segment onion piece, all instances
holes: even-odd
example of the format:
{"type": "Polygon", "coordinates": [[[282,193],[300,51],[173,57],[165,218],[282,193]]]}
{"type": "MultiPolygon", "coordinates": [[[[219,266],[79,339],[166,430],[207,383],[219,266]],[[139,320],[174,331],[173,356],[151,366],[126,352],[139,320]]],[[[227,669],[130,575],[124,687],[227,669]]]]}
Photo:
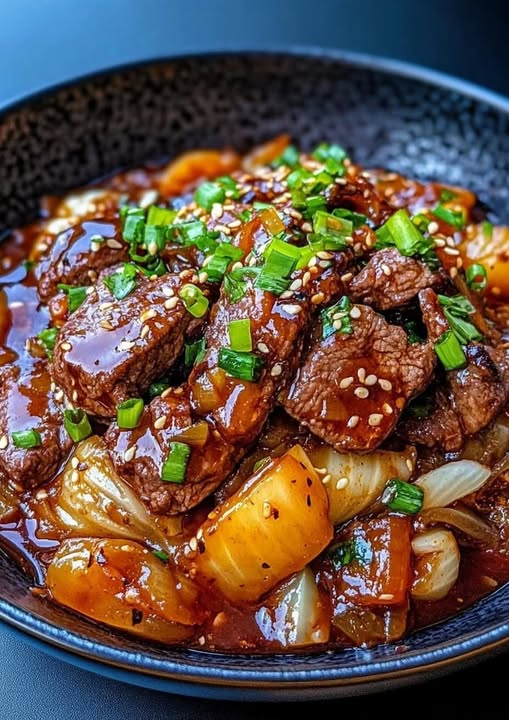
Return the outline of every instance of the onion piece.
{"type": "Polygon", "coordinates": [[[468,460],[461,460],[443,465],[418,478],[414,483],[423,489],[424,493],[423,509],[434,507],[446,507],[457,500],[478,490],[490,476],[491,472],[489,468],[474,461],[468,460]]]}
{"type": "Polygon", "coordinates": [[[498,539],[498,534],[492,526],[469,509],[464,507],[457,507],[451,508],[430,508],[420,513],[419,518],[425,525],[438,524],[451,526],[458,529],[464,534],[476,540],[491,546],[495,545],[498,539]]]}
{"type": "Polygon", "coordinates": [[[7,518],[18,506],[19,500],[13,489],[6,483],[0,485],[0,522],[7,518]]]}
{"type": "Polygon", "coordinates": [[[412,585],[411,592],[412,597],[417,600],[435,601],[444,598],[449,592],[456,582],[459,574],[460,552],[455,538],[451,531],[440,529],[434,529],[414,536],[411,543],[413,552],[416,556],[415,571],[416,576],[412,585]]]}
{"type": "Polygon", "coordinates": [[[308,456],[317,468],[324,468],[330,478],[324,486],[329,497],[329,516],[334,525],[350,519],[369,506],[381,494],[389,480],[395,477],[407,481],[412,475],[416,457],[415,449],[409,446],[403,452],[377,451],[362,455],[355,453],[339,453],[331,447],[325,445],[308,452],[308,456]]]}

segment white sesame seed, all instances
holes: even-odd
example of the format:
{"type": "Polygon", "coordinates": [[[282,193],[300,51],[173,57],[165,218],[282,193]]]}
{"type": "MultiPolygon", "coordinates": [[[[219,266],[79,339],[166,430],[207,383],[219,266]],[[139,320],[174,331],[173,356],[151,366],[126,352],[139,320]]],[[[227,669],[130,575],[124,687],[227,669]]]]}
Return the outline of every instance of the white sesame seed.
{"type": "Polygon", "coordinates": [[[54,399],[58,402],[61,402],[64,398],[64,394],[63,390],[60,389],[56,391],[54,395],[54,399]]]}
{"type": "Polygon", "coordinates": [[[241,226],[241,220],[237,219],[235,219],[228,223],[228,227],[231,229],[235,229],[241,226]]]}
{"type": "Polygon", "coordinates": [[[462,267],[463,265],[463,261],[461,257],[458,257],[456,260],[456,266],[458,269],[462,267]]]}
{"type": "Polygon", "coordinates": [[[388,593],[384,593],[379,596],[379,599],[383,601],[392,601],[394,598],[394,594],[388,593]]]}
{"type": "Polygon", "coordinates": [[[328,484],[329,483],[331,479],[331,475],[330,474],[326,474],[322,479],[322,483],[324,484],[328,484]]]}
{"type": "Polygon", "coordinates": [[[366,372],[365,368],[362,367],[357,370],[357,376],[360,382],[363,383],[364,383],[366,376],[366,372]]]}
{"type": "Polygon", "coordinates": [[[269,349],[268,346],[264,343],[263,342],[259,342],[257,345],[257,349],[261,352],[267,354],[265,353],[269,353],[269,349]]]}
{"type": "Polygon", "coordinates": [[[167,297],[172,297],[174,296],[174,292],[172,288],[168,286],[164,286],[161,291],[162,291],[162,294],[167,297]]]}
{"type": "Polygon", "coordinates": [[[189,542],[189,546],[192,551],[195,552],[197,551],[197,546],[198,548],[196,536],[195,538],[194,535],[190,540],[189,542]]]}
{"type": "Polygon", "coordinates": [[[428,233],[432,235],[439,231],[439,227],[438,222],[432,221],[428,224],[428,233]]]}
{"type": "Polygon", "coordinates": [[[313,229],[311,224],[308,222],[306,222],[302,224],[301,228],[303,232],[307,233],[311,233],[313,229]]]}
{"type": "Polygon", "coordinates": [[[445,247],[446,243],[444,238],[440,237],[436,237],[435,239],[434,237],[434,242],[435,246],[441,248],[445,247]]]}
{"type": "Polygon", "coordinates": [[[319,304],[323,302],[325,298],[325,296],[323,292],[318,292],[311,297],[311,300],[312,304],[319,304]]]}
{"type": "Polygon", "coordinates": [[[324,260],[320,260],[318,264],[321,268],[325,269],[331,266],[332,263],[329,261],[324,260]]]}
{"type": "Polygon", "coordinates": [[[302,307],[298,305],[284,304],[281,306],[283,311],[290,315],[294,316],[298,315],[301,311],[302,307]]]}
{"type": "Polygon", "coordinates": [[[338,331],[342,329],[342,320],[340,319],[336,319],[338,320],[334,320],[332,325],[334,330],[338,331]]]}
{"type": "Polygon", "coordinates": [[[381,266],[382,272],[383,270],[384,275],[389,276],[390,276],[392,272],[390,268],[387,264],[383,263],[381,266]]]}
{"type": "Polygon", "coordinates": [[[141,323],[143,323],[157,316],[157,312],[152,308],[151,308],[141,313],[140,318],[141,323]]]}
{"type": "Polygon", "coordinates": [[[359,307],[355,306],[354,306],[349,313],[351,318],[356,319],[360,318],[361,314],[361,311],[359,307]]]}
{"type": "Polygon", "coordinates": [[[317,264],[318,260],[317,256],[312,256],[308,262],[308,266],[309,268],[313,267],[317,264]]]}
{"type": "Polygon", "coordinates": [[[358,424],[360,420],[360,418],[358,415],[354,415],[349,418],[349,419],[347,423],[347,427],[350,428],[355,428],[358,424]]]}
{"type": "Polygon", "coordinates": [[[412,460],[409,458],[407,458],[406,461],[406,465],[409,471],[412,472],[414,468],[412,460]]]}
{"type": "Polygon", "coordinates": [[[205,645],[206,640],[204,636],[203,635],[198,638],[198,642],[201,646],[205,645]]]}
{"type": "Polygon", "coordinates": [[[221,203],[213,203],[210,214],[213,219],[217,220],[221,218],[223,214],[223,207],[221,203]]]}
{"type": "Polygon", "coordinates": [[[371,386],[376,384],[378,379],[376,375],[374,374],[369,374],[365,379],[364,384],[367,386],[371,386]]]}
{"type": "Polygon", "coordinates": [[[380,386],[383,390],[388,391],[392,390],[392,384],[389,380],[385,379],[380,379],[379,377],[378,382],[380,386]]]}
{"type": "Polygon", "coordinates": [[[349,479],[346,477],[340,477],[336,483],[336,489],[339,490],[344,489],[349,483],[349,479]]]}
{"type": "Polygon", "coordinates": [[[95,241],[92,241],[90,245],[91,251],[94,253],[99,251],[101,247],[102,243],[99,243],[95,241]]]}
{"type": "Polygon", "coordinates": [[[452,267],[449,272],[451,279],[455,279],[456,278],[458,274],[458,270],[456,267],[452,267]]]}
{"type": "Polygon", "coordinates": [[[255,266],[257,261],[256,258],[257,257],[252,256],[249,260],[248,265],[251,267],[255,266]]]}
{"type": "Polygon", "coordinates": [[[77,390],[73,390],[72,394],[72,398],[73,402],[77,403],[79,396],[77,390]]]}
{"type": "Polygon", "coordinates": [[[350,281],[353,277],[353,273],[349,272],[341,276],[341,278],[340,278],[343,283],[346,283],[350,281]]]}
{"type": "Polygon", "coordinates": [[[113,330],[113,325],[107,320],[102,320],[99,322],[99,326],[104,329],[109,330],[113,330]]]}
{"type": "Polygon", "coordinates": [[[326,251],[320,251],[318,252],[317,253],[317,257],[322,260],[329,260],[333,258],[335,256],[331,253],[326,251]]]}
{"type": "Polygon", "coordinates": [[[8,445],[8,437],[7,435],[3,435],[0,439],[0,449],[5,449],[8,445]]]}
{"type": "Polygon", "coordinates": [[[106,240],[106,244],[109,248],[114,249],[120,249],[124,246],[123,245],[114,239],[110,238],[106,240]]]}
{"type": "Polygon", "coordinates": [[[243,267],[242,263],[239,260],[232,265],[232,271],[235,270],[239,269],[243,267]]]}
{"type": "Polygon", "coordinates": [[[118,344],[118,349],[121,351],[128,351],[132,349],[134,347],[135,343],[134,341],[124,340],[123,340],[118,344]]]}
{"type": "Polygon", "coordinates": [[[459,256],[460,254],[459,250],[455,249],[457,248],[449,247],[448,246],[443,249],[444,253],[450,256],[459,256]]]}
{"type": "Polygon", "coordinates": [[[73,348],[72,347],[71,343],[70,343],[66,341],[66,342],[61,343],[61,346],[60,346],[63,351],[69,351],[73,348]]]}
{"type": "Polygon", "coordinates": [[[389,415],[393,414],[393,410],[392,406],[387,403],[384,403],[382,407],[384,414],[389,415]]]}
{"type": "Polygon", "coordinates": [[[366,247],[371,248],[373,245],[373,241],[371,237],[369,236],[368,235],[365,239],[365,243],[366,247]]]}
{"type": "Polygon", "coordinates": [[[206,283],[208,280],[208,276],[207,272],[203,271],[201,271],[198,275],[198,279],[201,284],[206,283]]]}
{"type": "Polygon", "coordinates": [[[293,298],[293,292],[290,290],[286,290],[281,293],[279,297],[281,298],[279,299],[290,299],[292,296],[293,298]]]}
{"type": "Polygon", "coordinates": [[[167,420],[167,415],[163,415],[159,417],[154,421],[154,427],[159,430],[164,428],[165,425],[167,420]]]}
{"type": "Polygon", "coordinates": [[[76,469],[72,471],[71,477],[71,481],[74,483],[80,482],[79,481],[80,478],[79,471],[76,469]]]}
{"type": "Polygon", "coordinates": [[[289,288],[290,292],[291,291],[299,290],[302,286],[302,280],[299,278],[298,278],[292,282],[289,288]]]}
{"type": "Polygon", "coordinates": [[[165,399],[174,392],[174,389],[170,387],[166,389],[162,392],[160,397],[163,399],[165,399]]]}
{"type": "Polygon", "coordinates": [[[124,452],[124,456],[123,457],[125,462],[131,462],[134,458],[136,451],[136,445],[133,445],[124,452]]]}
{"type": "Polygon", "coordinates": [[[100,304],[99,307],[101,311],[105,311],[108,310],[114,306],[114,303],[112,302],[104,302],[100,304]]]}
{"type": "Polygon", "coordinates": [[[80,463],[79,459],[77,457],[73,457],[71,460],[71,466],[73,469],[77,469],[80,463]]]}
{"type": "Polygon", "coordinates": [[[149,326],[147,325],[143,325],[141,331],[140,335],[143,340],[147,335],[149,332],[149,326]]]}
{"type": "Polygon", "coordinates": [[[272,367],[271,372],[271,376],[277,377],[277,376],[281,375],[282,371],[282,366],[279,364],[277,363],[272,367]]]}
{"type": "Polygon", "coordinates": [[[378,413],[374,413],[369,416],[368,420],[368,424],[373,427],[379,426],[381,423],[383,419],[383,415],[378,413]]]}
{"type": "Polygon", "coordinates": [[[228,236],[231,235],[231,231],[229,227],[225,225],[219,224],[215,225],[215,230],[223,233],[228,236]]]}
{"type": "Polygon", "coordinates": [[[170,310],[174,309],[177,305],[179,301],[179,297],[172,297],[165,301],[164,305],[165,309],[170,310]]]}
{"type": "Polygon", "coordinates": [[[347,389],[354,382],[354,378],[351,376],[344,378],[340,381],[339,386],[342,389],[347,389]]]}
{"type": "Polygon", "coordinates": [[[148,245],[147,249],[149,254],[153,256],[157,255],[158,251],[158,246],[156,242],[150,242],[148,245]]]}
{"type": "Polygon", "coordinates": [[[36,493],[35,497],[37,501],[42,501],[48,498],[48,493],[45,489],[41,489],[36,493]]]}
{"type": "Polygon", "coordinates": [[[354,394],[360,399],[365,399],[369,396],[369,392],[366,388],[362,387],[361,387],[354,389],[354,394]]]}
{"type": "Polygon", "coordinates": [[[300,212],[293,208],[290,208],[288,214],[293,218],[297,220],[301,220],[303,216],[302,215],[300,212]]]}
{"type": "Polygon", "coordinates": [[[306,271],[303,276],[302,280],[302,284],[304,288],[309,282],[311,278],[311,275],[309,271],[306,271]]]}
{"type": "Polygon", "coordinates": [[[263,517],[266,519],[270,518],[272,511],[271,503],[268,501],[264,501],[263,506],[263,517]]]}

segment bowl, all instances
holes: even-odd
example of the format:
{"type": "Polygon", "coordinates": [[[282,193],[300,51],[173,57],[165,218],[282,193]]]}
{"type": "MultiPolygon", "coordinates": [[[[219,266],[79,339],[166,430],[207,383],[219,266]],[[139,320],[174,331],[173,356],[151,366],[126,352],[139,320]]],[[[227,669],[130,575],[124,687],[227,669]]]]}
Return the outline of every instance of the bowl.
{"type": "MultiPolygon", "coordinates": [[[[508,221],[509,167],[509,101],[492,93],[428,70],[377,58],[319,50],[211,54],[171,58],[106,71],[24,99],[3,110],[0,119],[0,230],[30,221],[36,213],[41,195],[61,193],[109,172],[198,147],[231,145],[242,150],[279,133],[288,131],[305,150],[324,140],[344,144],[362,165],[384,167],[424,179],[438,179],[472,188],[500,219],[508,221]]],[[[0,618],[42,648],[66,660],[111,677],[155,689],[211,698],[258,700],[322,699],[369,692],[413,682],[466,665],[509,644],[509,586],[504,587],[453,618],[412,634],[401,644],[314,654],[228,655],[162,647],[117,633],[31,596],[29,580],[6,555],[0,554],[0,618]]]]}

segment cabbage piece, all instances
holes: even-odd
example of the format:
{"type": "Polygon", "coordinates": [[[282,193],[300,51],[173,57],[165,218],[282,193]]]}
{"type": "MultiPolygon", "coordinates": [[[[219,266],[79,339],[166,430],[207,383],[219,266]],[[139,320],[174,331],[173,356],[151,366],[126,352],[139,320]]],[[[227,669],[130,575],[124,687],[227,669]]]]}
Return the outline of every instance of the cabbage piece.
{"type": "Polygon", "coordinates": [[[40,533],[47,536],[98,537],[127,538],[167,549],[168,541],[137,496],[115,471],[105,444],[101,438],[93,436],[78,444],[61,474],[47,487],[48,495],[44,500],[32,500],[32,509],[40,520],[40,533]]]}
{"type": "Polygon", "coordinates": [[[460,552],[455,538],[451,531],[441,529],[435,529],[422,533],[416,534],[412,540],[412,550],[416,556],[415,569],[415,577],[411,591],[412,597],[417,600],[435,601],[444,598],[449,592],[456,582],[459,574],[460,552]]]}
{"type": "Polygon", "coordinates": [[[480,489],[490,476],[492,470],[477,462],[470,460],[462,460],[454,462],[447,463],[416,479],[415,484],[421,487],[424,492],[424,496],[422,509],[437,507],[446,507],[459,499],[480,489]]]}
{"type": "Polygon", "coordinates": [[[140,545],[132,541],[102,539],[66,539],[58,550],[48,568],[46,580],[47,587],[55,601],[98,622],[161,642],[175,642],[188,637],[193,633],[193,625],[200,621],[201,615],[197,601],[197,592],[191,581],[173,570],[140,545]]]}
{"type": "Polygon", "coordinates": [[[328,545],[332,537],[332,527],[328,515],[328,499],[323,485],[301,447],[296,446],[280,458],[265,465],[244,484],[241,489],[213,511],[190,543],[188,550],[199,573],[233,602],[255,601],[287,577],[301,570],[328,545]],[[200,552],[195,551],[198,543],[200,552]]]}
{"type": "Polygon", "coordinates": [[[403,452],[375,451],[365,455],[353,453],[340,453],[329,446],[323,446],[309,452],[309,458],[317,468],[323,468],[330,477],[325,485],[330,503],[329,509],[331,522],[336,525],[350,519],[369,506],[382,493],[389,479],[396,477],[406,481],[411,477],[415,465],[416,455],[414,447],[407,447],[403,452]]]}
{"type": "Polygon", "coordinates": [[[280,647],[292,648],[315,644],[325,643],[329,640],[330,628],[330,615],[321,600],[314,574],[307,568],[295,575],[269,596],[263,606],[256,612],[256,620],[264,639],[280,647]]]}

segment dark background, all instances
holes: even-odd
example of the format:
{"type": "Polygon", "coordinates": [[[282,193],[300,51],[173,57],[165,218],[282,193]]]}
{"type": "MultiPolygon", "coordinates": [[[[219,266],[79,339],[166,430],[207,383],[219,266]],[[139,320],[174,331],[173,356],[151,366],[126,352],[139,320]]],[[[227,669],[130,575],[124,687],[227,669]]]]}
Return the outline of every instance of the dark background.
{"type": "MultiPolygon", "coordinates": [[[[509,96],[508,4],[498,0],[336,0],[239,0],[195,1],[153,0],[0,0],[0,104],[51,84],[112,65],[171,54],[212,49],[259,48],[269,45],[319,45],[402,59],[451,73],[509,96]]],[[[67,666],[34,650],[0,626],[0,720],[146,720],[256,718],[262,715],[267,719],[285,717],[292,709],[288,706],[266,706],[210,702],[174,697],[119,684],[67,666]]],[[[346,700],[298,708],[307,713],[323,713],[330,718],[351,713],[404,717],[426,710],[439,718],[446,712],[473,718],[469,703],[482,701],[486,711],[508,716],[499,679],[505,664],[504,659],[484,662],[481,666],[426,685],[369,698],[346,700]]]]}

